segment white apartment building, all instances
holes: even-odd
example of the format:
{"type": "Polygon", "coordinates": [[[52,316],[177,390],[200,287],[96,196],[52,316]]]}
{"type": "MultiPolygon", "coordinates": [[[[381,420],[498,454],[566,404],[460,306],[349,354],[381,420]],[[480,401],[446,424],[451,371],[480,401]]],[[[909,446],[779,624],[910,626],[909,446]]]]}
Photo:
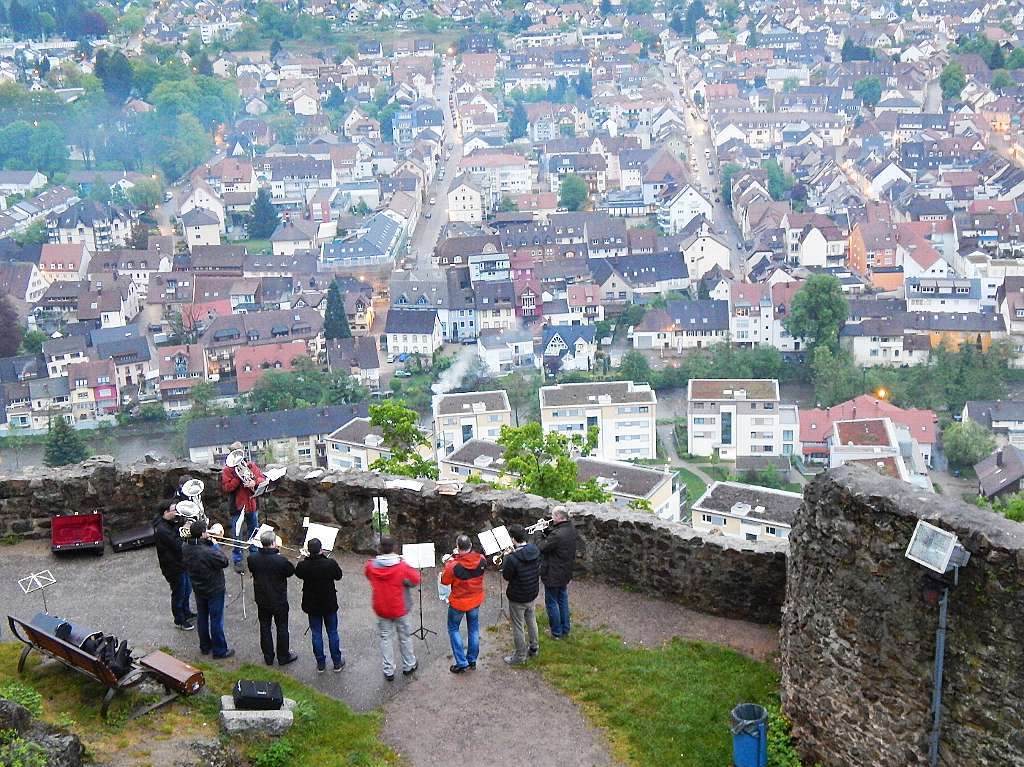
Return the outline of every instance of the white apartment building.
{"type": "Polygon", "coordinates": [[[436,310],[424,310],[397,308],[391,308],[388,312],[385,324],[385,340],[389,355],[406,353],[413,354],[432,355],[434,350],[441,347],[442,343],[441,325],[436,310]]]}
{"type": "Polygon", "coordinates": [[[542,429],[545,433],[558,432],[570,437],[575,436],[585,437],[590,427],[595,426],[599,429],[598,445],[591,457],[612,461],[656,457],[656,416],[657,402],[655,393],[648,384],[638,384],[631,381],[566,384],[542,387],[539,391],[542,429]]]}
{"type": "Polygon", "coordinates": [[[327,468],[334,471],[366,471],[377,459],[390,457],[390,453],[383,445],[383,437],[380,429],[372,425],[369,418],[354,418],[330,434],[326,439],[327,468]]]}
{"type": "Polygon", "coordinates": [[[852,463],[860,464],[874,469],[880,473],[910,483],[927,492],[935,492],[928,474],[926,459],[921,447],[908,428],[885,417],[880,418],[841,420],[833,423],[832,433],[827,442],[829,449],[829,467],[833,468],[852,463]]]}
{"type": "Polygon", "coordinates": [[[688,452],[692,455],[711,456],[717,453],[721,459],[734,460],[738,457],[788,455],[800,452],[799,433],[799,413],[796,405],[783,405],[780,400],[778,380],[772,379],[719,380],[715,379],[690,379],[688,386],[687,420],[688,428],[688,452]]]}
{"type": "Polygon", "coordinates": [[[502,390],[436,395],[432,403],[434,440],[436,453],[439,458],[450,454],[471,439],[476,438],[492,442],[497,442],[502,426],[512,426],[512,415],[507,393],[502,390]]]}

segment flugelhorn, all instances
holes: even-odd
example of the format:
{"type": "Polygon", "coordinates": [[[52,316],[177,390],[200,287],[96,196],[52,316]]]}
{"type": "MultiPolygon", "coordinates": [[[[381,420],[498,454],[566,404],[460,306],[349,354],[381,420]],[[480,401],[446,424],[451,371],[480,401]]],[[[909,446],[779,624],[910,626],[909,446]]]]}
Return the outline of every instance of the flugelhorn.
{"type": "Polygon", "coordinates": [[[537,532],[542,532],[548,528],[552,523],[552,521],[548,519],[542,518],[532,525],[525,528],[525,532],[528,534],[533,534],[537,532]]]}
{"type": "Polygon", "coordinates": [[[231,451],[227,456],[225,463],[229,468],[233,469],[236,475],[243,485],[251,489],[255,489],[256,485],[255,477],[249,467],[245,457],[245,452],[240,449],[231,451]]]}

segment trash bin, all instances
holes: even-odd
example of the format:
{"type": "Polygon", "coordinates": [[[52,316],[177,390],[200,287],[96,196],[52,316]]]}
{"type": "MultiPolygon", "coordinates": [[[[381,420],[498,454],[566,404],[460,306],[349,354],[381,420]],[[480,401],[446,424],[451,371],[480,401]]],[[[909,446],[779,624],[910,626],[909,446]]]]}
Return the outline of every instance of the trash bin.
{"type": "Polygon", "coordinates": [[[731,712],[732,724],[731,729],[733,737],[733,763],[735,767],[767,767],[767,734],[766,730],[767,710],[762,706],[755,704],[742,704],[735,707],[731,712]]]}

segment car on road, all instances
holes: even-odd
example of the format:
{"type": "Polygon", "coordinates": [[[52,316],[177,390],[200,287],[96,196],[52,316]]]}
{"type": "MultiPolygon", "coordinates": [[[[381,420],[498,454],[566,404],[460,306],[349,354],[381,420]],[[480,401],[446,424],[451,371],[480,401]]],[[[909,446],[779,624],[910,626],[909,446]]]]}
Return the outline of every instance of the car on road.
{"type": "Polygon", "coordinates": [[[464,338],[459,342],[463,345],[469,346],[472,345],[476,345],[477,343],[476,339],[470,338],[464,338]]]}
{"type": "Polygon", "coordinates": [[[394,375],[397,377],[410,377],[413,375],[411,371],[404,369],[396,370],[394,375]]]}
{"type": "Polygon", "coordinates": [[[430,205],[432,206],[436,204],[436,197],[430,197],[429,202],[430,205]]]}
{"type": "Polygon", "coordinates": [[[430,219],[432,217],[432,213],[429,211],[428,211],[424,214],[424,218],[426,219],[430,219]]]}
{"type": "Polygon", "coordinates": [[[169,190],[164,194],[164,198],[163,198],[165,202],[169,202],[173,200],[173,192],[169,190]]]}

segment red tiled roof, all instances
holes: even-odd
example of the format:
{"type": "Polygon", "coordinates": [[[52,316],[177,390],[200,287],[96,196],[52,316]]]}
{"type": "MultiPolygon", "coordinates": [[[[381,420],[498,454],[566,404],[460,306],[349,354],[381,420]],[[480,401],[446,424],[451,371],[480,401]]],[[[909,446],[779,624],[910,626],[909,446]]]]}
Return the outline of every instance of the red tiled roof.
{"type": "Polygon", "coordinates": [[[823,443],[832,430],[832,424],[837,421],[861,418],[880,418],[887,417],[894,423],[905,426],[920,444],[934,444],[936,440],[936,427],[937,417],[933,411],[920,409],[903,409],[883,400],[867,395],[862,395],[827,409],[800,410],[800,439],[806,445],[810,443],[823,443]]]}

